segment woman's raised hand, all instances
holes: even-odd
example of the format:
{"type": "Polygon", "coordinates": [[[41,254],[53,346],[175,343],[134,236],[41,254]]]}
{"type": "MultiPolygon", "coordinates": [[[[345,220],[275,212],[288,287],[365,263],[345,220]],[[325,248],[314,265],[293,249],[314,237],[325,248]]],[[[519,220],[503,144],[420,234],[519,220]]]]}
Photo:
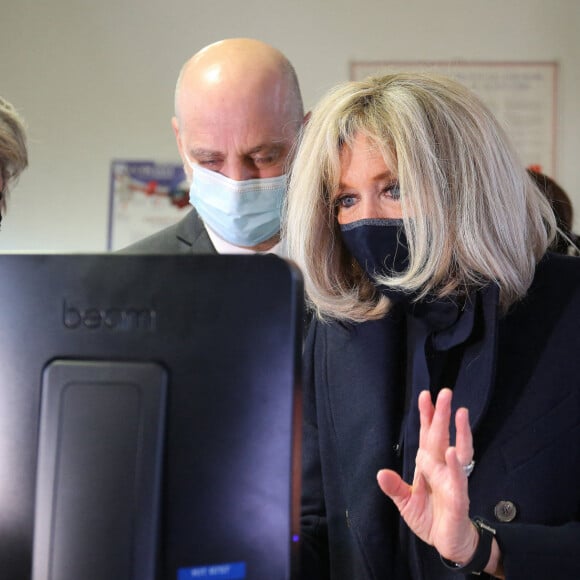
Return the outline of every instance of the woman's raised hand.
{"type": "Polygon", "coordinates": [[[418,398],[420,417],[420,439],[413,482],[410,486],[393,470],[380,470],[377,475],[378,483],[384,493],[393,500],[410,529],[425,542],[435,547],[443,557],[459,564],[465,564],[471,559],[477,546],[479,535],[469,516],[468,476],[464,468],[473,460],[473,444],[467,408],[459,408],[455,414],[456,436],[456,445],[451,447],[449,433],[452,393],[450,389],[441,389],[434,407],[429,391],[423,391],[418,398]]]}

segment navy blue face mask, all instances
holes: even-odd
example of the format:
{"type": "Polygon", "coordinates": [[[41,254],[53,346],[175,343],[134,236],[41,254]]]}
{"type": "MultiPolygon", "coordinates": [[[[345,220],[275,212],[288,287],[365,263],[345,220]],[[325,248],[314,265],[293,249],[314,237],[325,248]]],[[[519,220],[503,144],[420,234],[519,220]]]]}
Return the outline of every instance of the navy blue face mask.
{"type": "MultiPolygon", "coordinates": [[[[372,280],[378,275],[395,275],[403,273],[409,266],[409,257],[407,240],[402,219],[373,219],[359,220],[340,226],[342,238],[346,246],[352,255],[372,280]]],[[[398,290],[382,286],[380,290],[393,300],[400,301],[409,295],[398,290]]]]}

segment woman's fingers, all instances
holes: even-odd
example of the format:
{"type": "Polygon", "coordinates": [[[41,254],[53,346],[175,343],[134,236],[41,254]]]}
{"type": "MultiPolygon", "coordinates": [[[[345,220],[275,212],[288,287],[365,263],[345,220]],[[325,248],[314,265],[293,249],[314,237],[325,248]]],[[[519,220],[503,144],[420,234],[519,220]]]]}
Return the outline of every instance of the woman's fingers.
{"type": "Polygon", "coordinates": [[[467,408],[461,408],[457,410],[455,417],[456,435],[456,450],[458,460],[462,466],[467,466],[472,461],[474,456],[472,434],[469,422],[469,414],[467,408]]]}
{"type": "Polygon", "coordinates": [[[425,390],[420,393],[418,400],[418,405],[420,416],[420,434],[419,447],[424,448],[427,442],[426,438],[432,421],[434,411],[434,407],[431,400],[431,393],[427,390],[425,390]]]}
{"type": "Polygon", "coordinates": [[[431,402],[430,393],[424,390],[419,397],[419,409],[421,420],[420,448],[430,452],[443,461],[446,449],[449,447],[449,429],[451,414],[451,402],[452,394],[451,390],[445,388],[440,391],[434,409],[431,402]]]}
{"type": "Polygon", "coordinates": [[[445,456],[445,461],[450,472],[452,484],[458,489],[466,490],[466,479],[462,463],[458,456],[456,448],[451,447],[447,449],[445,456]]]}
{"type": "MultiPolygon", "coordinates": [[[[431,461],[445,462],[445,454],[450,445],[449,429],[452,409],[452,393],[450,389],[444,388],[439,392],[435,406],[433,406],[429,391],[421,392],[418,402],[420,417],[420,437],[419,448],[423,453],[427,453],[431,461]]],[[[472,434],[469,422],[469,411],[465,408],[459,408],[455,414],[456,439],[455,444],[458,460],[462,467],[468,466],[473,459],[473,443],[472,434]]]]}
{"type": "Polygon", "coordinates": [[[382,469],[377,474],[377,480],[380,488],[387,496],[391,498],[399,510],[403,509],[405,505],[409,500],[411,495],[411,487],[394,471],[387,469],[382,469]]]}

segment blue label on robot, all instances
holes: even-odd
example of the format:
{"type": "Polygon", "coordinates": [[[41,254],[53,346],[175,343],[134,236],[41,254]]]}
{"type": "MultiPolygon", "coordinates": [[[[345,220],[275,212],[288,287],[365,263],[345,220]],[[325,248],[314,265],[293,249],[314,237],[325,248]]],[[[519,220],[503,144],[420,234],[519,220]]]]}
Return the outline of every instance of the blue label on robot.
{"type": "Polygon", "coordinates": [[[188,568],[180,568],[178,572],[177,580],[191,580],[202,579],[225,580],[244,580],[246,577],[246,564],[243,562],[218,564],[203,566],[199,566],[188,568]]]}

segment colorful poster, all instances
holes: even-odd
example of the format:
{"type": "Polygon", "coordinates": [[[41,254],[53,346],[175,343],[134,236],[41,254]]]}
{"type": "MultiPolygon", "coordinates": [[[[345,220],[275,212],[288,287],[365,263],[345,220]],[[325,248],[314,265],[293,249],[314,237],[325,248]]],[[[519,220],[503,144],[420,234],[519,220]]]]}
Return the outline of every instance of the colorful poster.
{"type": "Polygon", "coordinates": [[[109,215],[108,250],[118,250],[144,238],[178,221],[189,211],[189,186],[181,163],[160,163],[152,161],[136,161],[114,160],[111,165],[109,215]]]}

